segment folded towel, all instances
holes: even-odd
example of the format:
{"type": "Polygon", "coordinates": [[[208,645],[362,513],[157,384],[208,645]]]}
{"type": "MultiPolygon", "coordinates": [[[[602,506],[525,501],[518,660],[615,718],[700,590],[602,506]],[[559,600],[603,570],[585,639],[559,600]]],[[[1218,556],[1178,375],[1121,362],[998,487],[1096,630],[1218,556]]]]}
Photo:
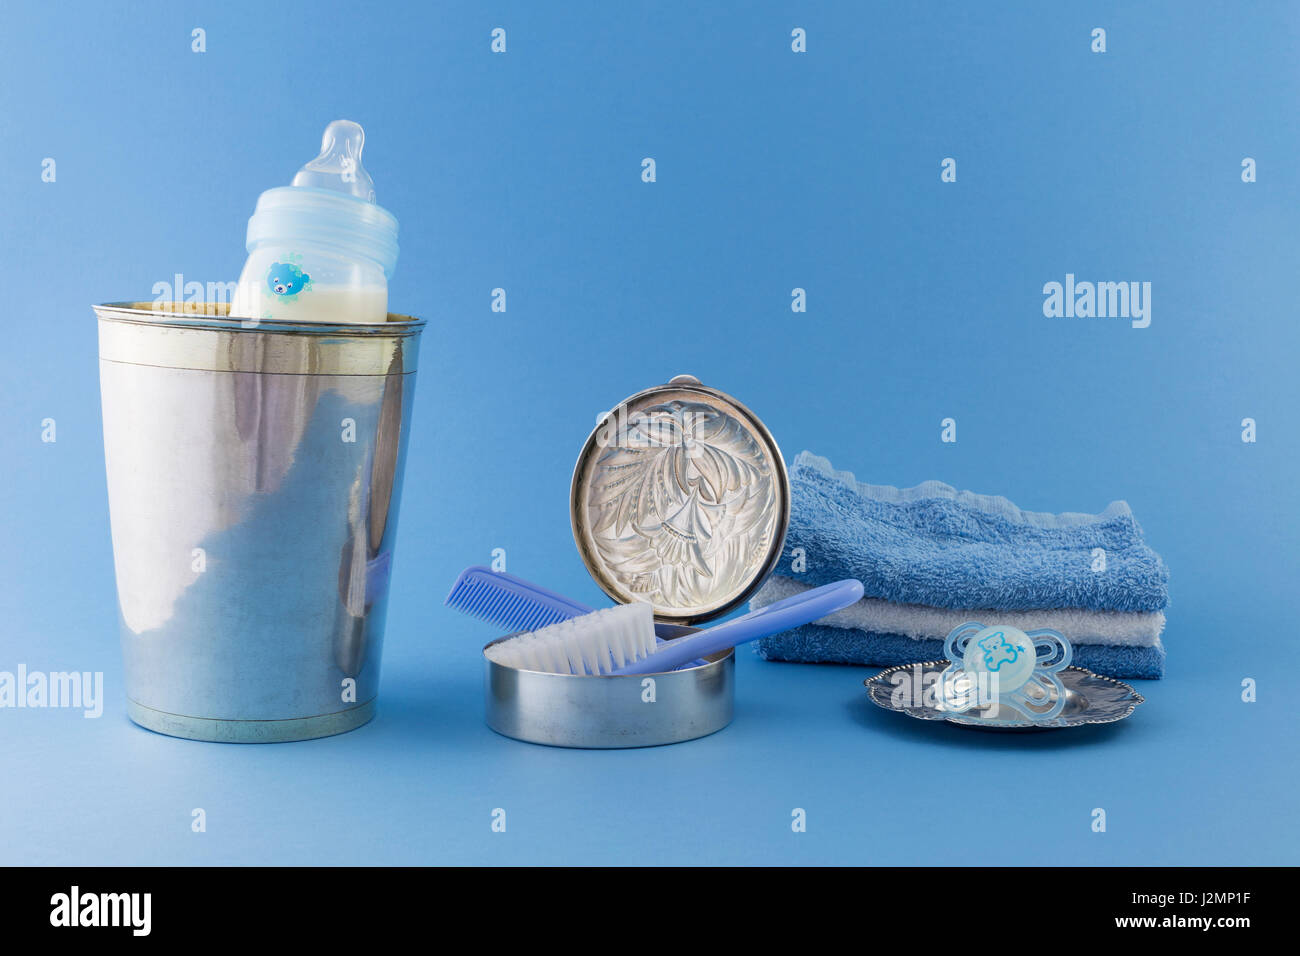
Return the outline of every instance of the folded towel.
{"type": "MultiPolygon", "coordinates": [[[[919,640],[901,635],[809,624],[755,642],[755,652],[766,660],[889,666],[944,659],[944,641],[927,639],[919,640]]],[[[1104,676],[1119,678],[1161,678],[1164,672],[1165,650],[1158,638],[1154,645],[1147,647],[1081,644],[1074,647],[1074,664],[1104,676]]]]}
{"type": "MultiPolygon", "coordinates": [[[[817,621],[820,625],[904,636],[911,639],[944,639],[955,627],[970,621],[1008,625],[1025,631],[1048,627],[1061,633],[1074,644],[1096,644],[1121,646],[1152,647],[1157,643],[1166,621],[1162,612],[1132,612],[1055,609],[1028,611],[1010,611],[986,609],[968,610],[938,608],[908,604],[897,604],[874,598],[864,599],[817,621]]],[[[750,608],[756,609],[810,589],[813,585],[774,574],[751,599],[750,608]]]]}
{"type": "Polygon", "coordinates": [[[897,603],[947,608],[992,608],[1016,610],[1071,608],[1154,613],[1168,604],[1168,571],[1160,558],[1145,542],[1139,525],[1125,502],[1114,502],[1098,515],[1024,512],[1005,498],[960,491],[935,480],[907,489],[858,483],[851,473],[834,470],[827,460],[803,451],[791,469],[792,509],[780,570],[816,586],[851,576],[864,582],[866,596],[897,603]],[[805,568],[793,564],[798,548],[805,568]],[[1106,570],[1092,570],[1099,565],[1098,548],[1106,570]]]}

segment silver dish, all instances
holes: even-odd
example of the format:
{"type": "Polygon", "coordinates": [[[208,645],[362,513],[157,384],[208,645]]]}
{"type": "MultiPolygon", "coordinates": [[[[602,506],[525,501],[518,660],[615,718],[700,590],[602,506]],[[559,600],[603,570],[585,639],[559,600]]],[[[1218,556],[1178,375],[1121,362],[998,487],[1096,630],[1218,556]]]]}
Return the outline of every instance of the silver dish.
{"type": "Polygon", "coordinates": [[[570,504],[573,533],[580,554],[597,584],[618,603],[645,601],[653,605],[657,621],[690,626],[721,616],[741,605],[760,587],[779,561],[789,520],[790,485],[779,447],[758,417],[732,397],[686,374],[632,396],[608,413],[589,436],[575,465],[570,504]]]}
{"type": "Polygon", "coordinates": [[[891,666],[865,682],[870,700],[881,708],[925,720],[942,720],[962,726],[994,731],[1035,731],[1115,722],[1127,718],[1144,699],[1133,687],[1122,681],[1099,675],[1082,668],[1072,666],[1058,672],[1067,696],[1064,710],[1059,716],[1048,721],[1037,722],[1005,706],[1000,709],[1000,716],[990,717],[986,708],[975,708],[964,713],[947,712],[941,705],[895,701],[894,675],[920,668],[920,680],[934,680],[950,665],[948,660],[891,666]]]}

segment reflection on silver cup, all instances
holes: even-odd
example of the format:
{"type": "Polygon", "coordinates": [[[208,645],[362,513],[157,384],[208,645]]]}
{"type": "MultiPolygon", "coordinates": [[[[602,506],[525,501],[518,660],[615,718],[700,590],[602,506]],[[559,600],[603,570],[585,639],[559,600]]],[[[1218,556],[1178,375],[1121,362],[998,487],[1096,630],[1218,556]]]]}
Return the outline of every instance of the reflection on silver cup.
{"type": "Polygon", "coordinates": [[[283,741],[323,736],[353,729],[373,717],[403,465],[422,321],[393,315],[382,324],[248,323],[226,318],[224,307],[179,305],[169,312],[140,302],[98,306],[104,439],[129,714],[139,725],[177,736],[222,741],[283,741]]]}

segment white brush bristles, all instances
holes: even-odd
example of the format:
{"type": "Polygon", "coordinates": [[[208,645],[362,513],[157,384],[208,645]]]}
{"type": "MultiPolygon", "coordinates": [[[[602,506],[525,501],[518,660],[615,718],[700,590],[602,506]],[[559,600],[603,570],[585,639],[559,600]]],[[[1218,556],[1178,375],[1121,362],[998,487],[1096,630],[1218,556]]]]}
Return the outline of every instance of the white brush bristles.
{"type": "Polygon", "coordinates": [[[592,676],[604,674],[646,656],[655,650],[656,642],[652,606],[644,601],[596,611],[551,625],[490,646],[486,651],[487,656],[496,663],[517,669],[592,676]]]}

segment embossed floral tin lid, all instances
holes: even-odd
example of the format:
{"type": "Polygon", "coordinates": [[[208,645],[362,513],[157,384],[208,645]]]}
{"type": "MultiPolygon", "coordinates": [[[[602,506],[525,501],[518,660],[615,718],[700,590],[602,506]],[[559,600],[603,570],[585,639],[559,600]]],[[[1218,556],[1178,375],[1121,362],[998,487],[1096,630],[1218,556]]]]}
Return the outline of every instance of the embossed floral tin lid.
{"type": "Polygon", "coordinates": [[[779,449],[764,424],[747,408],[726,393],[704,386],[693,376],[685,375],[633,395],[606,415],[587,440],[576,463],[571,489],[571,519],[576,545],[594,580],[620,604],[640,599],[652,604],[658,621],[693,625],[723,615],[747,600],[778,564],[789,520],[790,492],[787,472],[779,449]]]}

